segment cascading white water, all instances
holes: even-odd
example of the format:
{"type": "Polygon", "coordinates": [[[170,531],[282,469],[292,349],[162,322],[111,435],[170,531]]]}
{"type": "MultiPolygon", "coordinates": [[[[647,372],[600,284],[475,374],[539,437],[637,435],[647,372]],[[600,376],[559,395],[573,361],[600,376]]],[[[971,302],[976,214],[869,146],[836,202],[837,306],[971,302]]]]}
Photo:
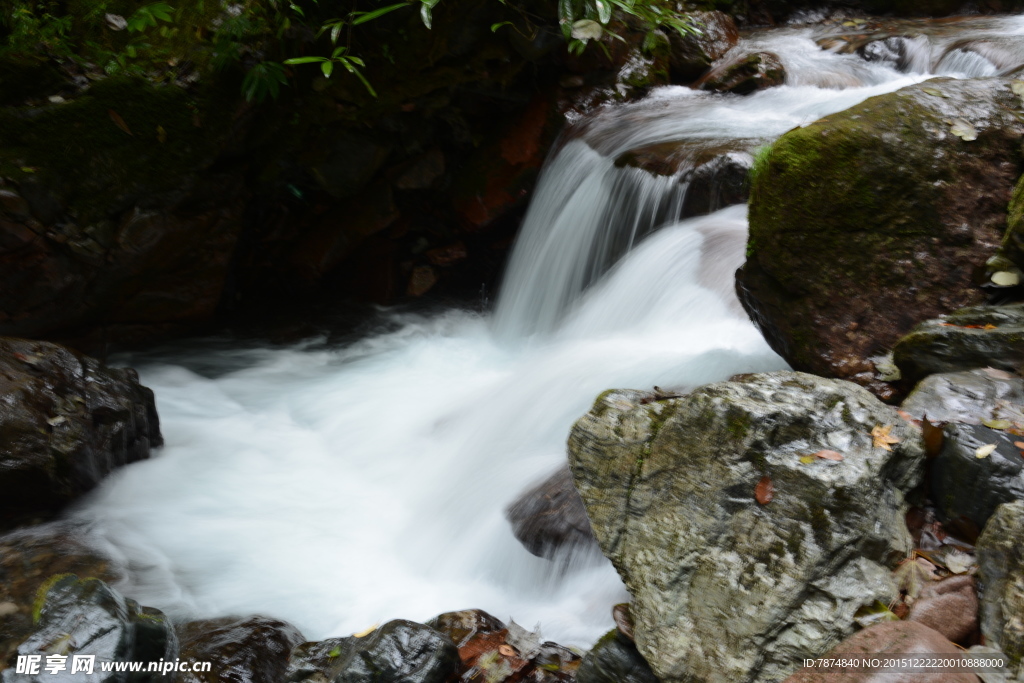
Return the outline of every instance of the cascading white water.
{"type": "MultiPolygon", "coordinates": [[[[746,207],[734,206],[705,217],[675,222],[681,190],[675,180],[614,167],[612,160],[621,150],[665,140],[759,140],[923,78],[859,58],[819,50],[808,29],[788,29],[750,37],[745,46],[776,51],[788,67],[792,84],[744,97],[699,93],[683,88],[660,88],[644,102],[604,110],[548,164],[516,248],[496,319],[456,310],[430,317],[383,312],[390,329],[338,349],[313,343],[289,349],[226,348],[210,344],[185,353],[129,358],[156,394],[167,444],[162,451],[113,475],[76,513],[131,571],[126,593],[181,618],[261,613],[290,620],[310,638],[343,635],[392,618],[427,619],[441,611],[477,607],[528,625],[540,622],[546,637],[586,647],[610,625],[610,606],[626,597],[614,570],[600,557],[582,556],[566,567],[530,556],[513,537],[502,512],[517,494],[564,462],[567,430],[600,391],[610,387],[688,387],[745,372],[784,367],[735,305],[732,274],[743,258],[746,207]]],[[[988,20],[988,30],[1011,36],[1024,25],[1016,19],[988,20]]]]}

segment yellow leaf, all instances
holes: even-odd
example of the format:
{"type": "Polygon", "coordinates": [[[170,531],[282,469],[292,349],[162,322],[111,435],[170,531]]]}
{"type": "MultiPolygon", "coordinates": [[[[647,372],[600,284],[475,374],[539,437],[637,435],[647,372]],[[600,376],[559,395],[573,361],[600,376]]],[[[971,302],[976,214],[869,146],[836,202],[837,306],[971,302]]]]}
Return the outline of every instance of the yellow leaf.
{"type": "Polygon", "coordinates": [[[811,464],[815,462],[816,458],[811,455],[807,455],[800,457],[800,462],[803,464],[811,464]]]}
{"type": "Polygon", "coordinates": [[[981,459],[985,458],[992,454],[996,449],[996,444],[987,444],[976,449],[975,454],[976,458],[981,459]]]}
{"type": "Polygon", "coordinates": [[[873,447],[878,448],[883,448],[884,450],[891,451],[890,445],[899,443],[899,438],[889,435],[892,429],[892,425],[881,426],[877,424],[872,430],[871,434],[873,441],[873,447]]]}
{"type": "Polygon", "coordinates": [[[379,621],[372,626],[368,628],[363,631],[353,634],[357,638],[361,638],[366,636],[374,632],[379,626],[379,621]]]}

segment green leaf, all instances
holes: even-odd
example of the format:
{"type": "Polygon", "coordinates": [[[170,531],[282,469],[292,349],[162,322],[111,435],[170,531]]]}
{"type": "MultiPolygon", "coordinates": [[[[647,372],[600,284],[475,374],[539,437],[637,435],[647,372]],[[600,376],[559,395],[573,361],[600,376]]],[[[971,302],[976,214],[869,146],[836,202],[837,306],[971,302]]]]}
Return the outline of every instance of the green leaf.
{"type": "Polygon", "coordinates": [[[409,6],[409,3],[403,2],[392,5],[369,12],[359,12],[355,13],[356,17],[352,22],[353,25],[359,25],[399,9],[409,6]]]}
{"type": "Polygon", "coordinates": [[[606,24],[611,20],[612,7],[609,0],[595,0],[595,3],[599,20],[602,25],[606,24]]]}
{"type": "Polygon", "coordinates": [[[330,37],[332,44],[336,44],[340,35],[343,24],[340,22],[333,26],[332,31],[331,29],[330,37]]]}
{"type": "Polygon", "coordinates": [[[297,14],[301,17],[305,17],[304,11],[298,5],[294,4],[290,4],[289,7],[297,14]]]}
{"type": "Polygon", "coordinates": [[[316,63],[327,61],[326,58],[322,57],[311,56],[309,57],[305,57],[291,58],[286,60],[282,63],[289,65],[294,65],[316,63]]]}
{"type": "Polygon", "coordinates": [[[508,21],[502,21],[504,22],[499,22],[491,25],[491,29],[492,33],[496,32],[500,28],[506,25],[512,25],[512,22],[508,21]]]}
{"type": "Polygon", "coordinates": [[[339,57],[347,51],[347,47],[343,46],[338,46],[332,53],[332,59],[335,59],[339,57]]]}
{"type": "Polygon", "coordinates": [[[427,29],[432,29],[432,23],[431,8],[424,2],[421,6],[421,18],[423,23],[427,29]]]}
{"type": "Polygon", "coordinates": [[[599,23],[589,19],[583,19],[573,23],[571,31],[572,38],[582,41],[594,39],[599,39],[605,31],[599,23]]]}
{"type": "Polygon", "coordinates": [[[334,62],[330,61],[323,61],[321,64],[321,69],[325,77],[329,79],[333,72],[334,62]]]}
{"type": "Polygon", "coordinates": [[[349,56],[347,59],[351,62],[365,68],[365,62],[361,58],[354,56],[349,56]]]}

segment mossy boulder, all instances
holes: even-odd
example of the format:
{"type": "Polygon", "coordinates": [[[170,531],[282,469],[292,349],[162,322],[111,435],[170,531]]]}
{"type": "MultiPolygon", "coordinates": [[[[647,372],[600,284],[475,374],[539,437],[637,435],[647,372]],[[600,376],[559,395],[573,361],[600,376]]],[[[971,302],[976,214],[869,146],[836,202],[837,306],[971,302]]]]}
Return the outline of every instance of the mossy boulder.
{"type": "Polygon", "coordinates": [[[1024,673],[1024,572],[1024,500],[1000,506],[985,528],[977,543],[978,575],[982,586],[981,627],[987,643],[1000,650],[1008,656],[1018,676],[1024,673]]]}
{"type": "MultiPolygon", "coordinates": [[[[59,654],[67,656],[67,669],[59,675],[66,680],[73,680],[69,673],[74,654],[93,655],[95,659],[95,674],[100,680],[130,683],[156,683],[169,680],[159,673],[143,671],[119,676],[115,675],[101,676],[100,662],[142,662],[145,669],[149,663],[174,660],[178,654],[178,642],[173,627],[164,614],[152,608],[141,607],[133,600],[127,599],[100,579],[94,578],[81,579],[74,575],[58,575],[41,587],[35,614],[33,631],[17,648],[17,655],[59,654]]],[[[2,683],[35,683],[49,678],[54,674],[44,673],[37,675],[15,673],[16,669],[8,668],[2,674],[2,683]]]]}
{"type": "Polygon", "coordinates": [[[1015,373],[1024,366],[1024,303],[1000,306],[984,306],[968,307],[939,318],[922,322],[896,343],[893,352],[893,361],[899,369],[904,380],[916,382],[931,374],[953,372],[986,367],[1015,373]]]}
{"type": "Polygon", "coordinates": [[[855,610],[878,599],[888,603],[897,593],[889,569],[913,547],[904,519],[904,493],[919,483],[924,454],[920,432],[857,384],[790,372],[747,375],[698,388],[683,398],[666,399],[641,391],[609,391],[573,426],[569,441],[570,466],[602,551],[610,558],[633,596],[631,608],[636,646],[660,681],[774,681],[798,667],[801,659],[822,654],[852,631],[855,610]],[[889,451],[871,433],[893,436],[889,451]]]}
{"type": "Polygon", "coordinates": [[[59,577],[75,575],[83,579],[94,578],[112,584],[124,578],[121,570],[114,561],[83,541],[86,531],[81,525],[63,522],[39,525],[12,532],[0,537],[0,669],[15,665],[17,647],[33,632],[41,587],[59,577]]]}
{"type": "Polygon", "coordinates": [[[985,300],[986,262],[997,253],[1006,228],[1007,205],[1024,164],[1021,149],[1024,126],[1020,118],[1021,102],[1004,79],[953,80],[935,79],[866,101],[807,126],[790,131],[757,158],[752,173],[748,259],[736,278],[741,302],[773,348],[796,369],[853,380],[889,397],[894,390],[877,380],[872,357],[883,353],[919,322],[985,300]]]}
{"type": "Polygon", "coordinates": [[[634,643],[630,641],[616,629],[611,631],[601,638],[583,658],[576,676],[576,683],[659,683],[650,667],[639,653],[634,643]]]}
{"type": "Polygon", "coordinates": [[[98,361],[55,344],[0,337],[0,393],[5,407],[0,412],[0,513],[11,514],[29,512],[47,514],[88,491],[115,468],[149,457],[152,448],[163,444],[152,391],[140,384],[135,370],[107,368],[98,361]]]}

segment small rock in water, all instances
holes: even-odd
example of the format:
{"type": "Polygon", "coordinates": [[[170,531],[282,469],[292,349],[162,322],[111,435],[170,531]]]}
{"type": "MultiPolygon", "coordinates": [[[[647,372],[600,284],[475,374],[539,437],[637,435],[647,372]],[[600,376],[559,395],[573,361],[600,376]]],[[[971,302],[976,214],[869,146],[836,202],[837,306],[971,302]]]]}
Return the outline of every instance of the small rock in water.
{"type": "Polygon", "coordinates": [[[286,622],[261,616],[253,616],[245,618],[227,618],[189,622],[179,628],[182,659],[212,662],[210,672],[190,672],[178,674],[178,683],[220,683],[223,672],[230,672],[242,683],[279,683],[284,679],[292,649],[304,641],[301,632],[286,622]]]}
{"type": "Polygon", "coordinates": [[[559,555],[585,549],[597,548],[583,502],[575,488],[569,468],[566,464],[545,481],[521,495],[506,511],[506,516],[511,523],[515,537],[532,553],[537,556],[552,559],[559,555]]]}
{"type": "Polygon", "coordinates": [[[617,630],[613,630],[600,639],[583,658],[576,676],[576,683],[659,683],[650,667],[637,650],[635,644],[626,638],[617,630]]]}

